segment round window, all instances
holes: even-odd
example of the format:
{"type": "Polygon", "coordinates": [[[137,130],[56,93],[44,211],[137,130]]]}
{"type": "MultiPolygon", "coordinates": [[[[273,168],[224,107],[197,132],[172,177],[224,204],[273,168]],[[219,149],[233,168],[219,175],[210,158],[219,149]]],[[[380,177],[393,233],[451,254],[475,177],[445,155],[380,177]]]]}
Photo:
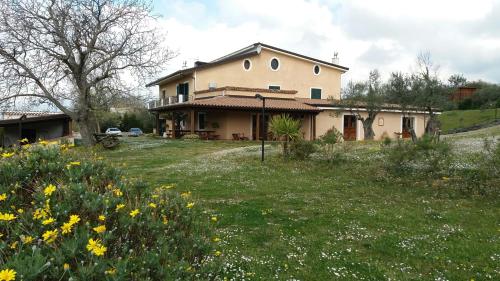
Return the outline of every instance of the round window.
{"type": "Polygon", "coordinates": [[[249,59],[245,59],[243,63],[243,65],[244,69],[248,71],[249,69],[250,71],[251,65],[251,61],[249,59]]]}
{"type": "Polygon", "coordinates": [[[315,75],[319,75],[321,70],[320,66],[319,65],[315,65],[313,69],[313,71],[315,75]]]}
{"type": "Polygon", "coordinates": [[[270,62],[270,66],[272,70],[277,71],[279,69],[280,65],[280,63],[278,59],[276,58],[272,58],[270,62]]]}

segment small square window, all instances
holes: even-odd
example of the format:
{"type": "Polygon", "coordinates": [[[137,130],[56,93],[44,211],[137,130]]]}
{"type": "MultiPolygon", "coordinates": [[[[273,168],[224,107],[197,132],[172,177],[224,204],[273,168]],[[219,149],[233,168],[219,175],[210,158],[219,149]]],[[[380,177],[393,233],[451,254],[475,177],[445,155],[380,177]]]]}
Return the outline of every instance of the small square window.
{"type": "Polygon", "coordinates": [[[311,99],[321,99],[322,90],[320,89],[315,88],[311,88],[311,99]]]}

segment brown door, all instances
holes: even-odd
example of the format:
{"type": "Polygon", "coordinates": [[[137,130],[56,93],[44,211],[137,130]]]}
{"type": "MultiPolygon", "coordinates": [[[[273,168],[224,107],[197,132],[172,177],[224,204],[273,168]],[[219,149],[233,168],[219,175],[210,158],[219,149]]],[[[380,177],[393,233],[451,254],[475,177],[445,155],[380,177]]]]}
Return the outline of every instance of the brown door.
{"type": "Polygon", "coordinates": [[[356,117],[353,115],[344,115],[344,125],[343,130],[344,136],[344,140],[349,141],[355,141],[356,139],[356,117]]]}
{"type": "Polygon", "coordinates": [[[402,123],[403,121],[402,136],[404,138],[409,138],[411,137],[411,133],[410,132],[407,128],[411,129],[414,128],[413,119],[414,121],[413,117],[403,117],[402,123]]]}

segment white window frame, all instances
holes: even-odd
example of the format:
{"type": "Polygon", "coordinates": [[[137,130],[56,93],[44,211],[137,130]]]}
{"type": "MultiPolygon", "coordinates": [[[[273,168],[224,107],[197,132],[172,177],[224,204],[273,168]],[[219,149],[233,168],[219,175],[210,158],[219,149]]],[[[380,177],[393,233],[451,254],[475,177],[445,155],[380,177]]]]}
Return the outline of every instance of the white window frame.
{"type": "Polygon", "coordinates": [[[323,88],[321,87],[310,87],[310,99],[312,99],[312,89],[317,89],[321,90],[321,95],[320,99],[324,99],[322,98],[323,96],[323,88]]]}
{"type": "Polygon", "coordinates": [[[245,72],[246,70],[247,72],[251,70],[253,65],[252,61],[251,60],[247,58],[246,60],[245,58],[242,62],[242,66],[245,72]],[[245,61],[246,61],[248,60],[250,62],[250,66],[249,69],[246,69],[245,66],[245,61]]]}
{"type": "Polygon", "coordinates": [[[313,74],[317,76],[321,74],[321,70],[322,70],[320,65],[319,64],[315,64],[314,66],[313,64],[313,74]],[[317,73],[315,73],[315,69],[317,65],[319,68],[319,72],[317,73]]]}
{"type": "Polygon", "coordinates": [[[204,120],[206,123],[206,116],[207,116],[206,112],[197,112],[197,130],[206,130],[206,126],[204,125],[205,128],[201,129],[200,126],[200,117],[198,116],[202,115],[205,115],[204,120]]]}
{"type": "Polygon", "coordinates": [[[271,58],[270,58],[269,62],[269,66],[272,72],[273,71],[279,71],[281,67],[281,62],[279,58],[277,57],[273,57],[271,58]],[[278,62],[278,67],[277,69],[273,69],[272,66],[272,62],[275,58],[278,62]]]}
{"type": "MultiPolygon", "coordinates": [[[[273,84],[268,84],[268,88],[267,86],[268,90],[272,90],[270,88],[271,86],[275,87],[279,87],[280,89],[278,90],[281,90],[281,85],[273,84]]],[[[275,89],[274,91],[276,91],[275,89]]]]}

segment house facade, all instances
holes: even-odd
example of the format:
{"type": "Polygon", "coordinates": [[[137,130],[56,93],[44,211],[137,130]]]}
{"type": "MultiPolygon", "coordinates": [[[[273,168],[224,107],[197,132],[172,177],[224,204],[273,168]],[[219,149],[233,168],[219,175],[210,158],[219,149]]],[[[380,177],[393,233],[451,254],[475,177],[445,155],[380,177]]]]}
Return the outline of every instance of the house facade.
{"type": "MultiPolygon", "coordinates": [[[[333,127],[343,133],[346,140],[363,140],[362,124],[353,113],[358,112],[363,115],[363,107],[346,109],[341,103],[341,75],[349,69],[334,62],[328,62],[306,56],[261,43],[256,43],[210,62],[196,62],[194,67],[182,69],[148,84],[147,86],[159,86],[159,99],[149,103],[149,110],[156,115],[156,133],[175,138],[187,134],[198,134],[207,138],[222,139],[267,139],[272,138],[267,129],[267,123],[274,114],[287,114],[301,121],[301,136],[307,140],[316,139],[333,127]],[[265,114],[262,115],[263,100],[255,98],[257,94],[265,99],[265,114]],[[260,124],[264,117],[264,129],[260,124]]],[[[425,124],[425,114],[418,112],[404,113],[393,107],[389,107],[381,112],[373,126],[377,139],[386,136],[394,138],[403,133],[403,122],[408,122],[415,128],[417,135],[423,135],[425,124]]]]}

